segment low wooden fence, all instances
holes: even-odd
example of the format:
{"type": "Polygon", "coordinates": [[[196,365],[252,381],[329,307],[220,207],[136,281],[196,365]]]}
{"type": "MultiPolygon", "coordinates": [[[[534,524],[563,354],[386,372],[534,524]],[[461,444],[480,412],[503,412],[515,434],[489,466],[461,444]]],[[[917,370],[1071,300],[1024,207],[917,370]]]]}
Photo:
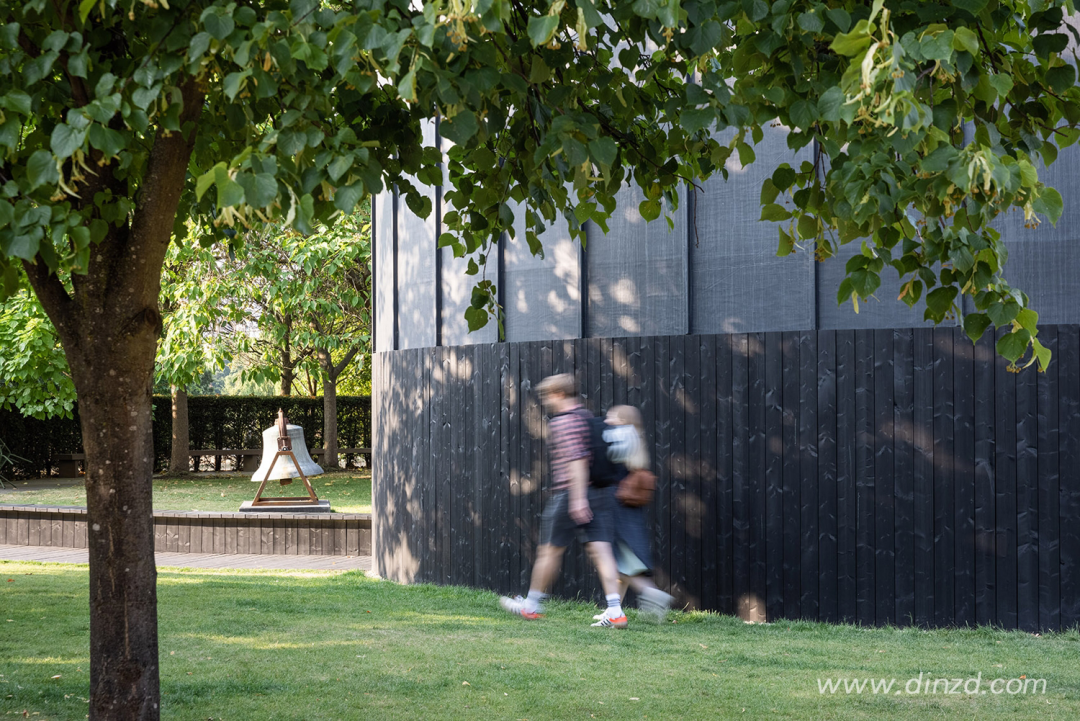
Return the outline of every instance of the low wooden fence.
{"type": "MultiPolygon", "coordinates": [[[[642,409],[658,481],[656,500],[650,509],[659,582],[688,604],[757,619],[800,618],[878,624],[937,626],[988,624],[1034,631],[1076,627],[1080,614],[1080,326],[1048,326],[1039,335],[1055,356],[1047,372],[1012,373],[994,352],[992,333],[975,346],[957,328],[829,331],[550,341],[404,350],[377,354],[373,371],[375,560],[380,574],[395,580],[463,584],[514,594],[527,588],[547,479],[544,419],[532,389],[553,372],[572,372],[592,412],[625,402],[642,409]]],[[[597,594],[595,576],[580,553],[571,553],[558,589],[563,595],[597,594]]]]}
{"type": "MultiPolygon", "coordinates": [[[[362,556],[371,554],[371,518],[370,514],[213,513],[161,511],[154,513],[155,551],[168,552],[216,554],[262,554],[362,556]]],[[[85,508],[18,505],[0,505],[0,544],[87,548],[86,512],[85,508]]]]}

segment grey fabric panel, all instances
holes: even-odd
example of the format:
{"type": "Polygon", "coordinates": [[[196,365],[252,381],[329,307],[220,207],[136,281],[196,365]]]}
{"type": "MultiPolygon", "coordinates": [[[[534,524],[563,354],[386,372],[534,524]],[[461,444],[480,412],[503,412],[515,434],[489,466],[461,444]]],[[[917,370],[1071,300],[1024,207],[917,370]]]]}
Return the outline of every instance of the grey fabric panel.
{"type": "Polygon", "coordinates": [[[393,350],[393,330],[395,319],[395,310],[393,306],[394,279],[393,240],[394,217],[393,212],[393,194],[389,191],[376,194],[371,202],[375,219],[375,297],[375,352],[393,350]]]}
{"type": "MultiPolygon", "coordinates": [[[[456,258],[451,248],[443,248],[438,251],[442,253],[442,344],[448,346],[498,342],[498,327],[496,319],[490,318],[486,326],[470,334],[464,314],[471,301],[472,290],[477,283],[486,279],[498,284],[497,249],[493,246],[486,255],[486,263],[480,274],[471,276],[466,273],[470,257],[456,258]]],[[[479,264],[479,257],[474,256],[475,261],[479,264]]]]}
{"type": "MultiPolygon", "coordinates": [[[[399,349],[430,347],[436,345],[435,290],[435,258],[437,233],[435,208],[425,220],[410,211],[403,196],[399,202],[398,271],[399,349]]],[[[435,130],[433,121],[424,121],[423,126],[423,141],[425,146],[435,146],[435,130]]],[[[424,185],[413,179],[413,183],[434,202],[436,195],[434,187],[424,185]]]]}
{"type": "Polygon", "coordinates": [[[756,162],[744,169],[735,155],[728,161],[729,182],[718,175],[705,184],[703,193],[697,193],[696,210],[697,242],[693,250],[692,276],[693,288],[693,333],[732,333],[813,329],[815,320],[814,262],[811,252],[799,249],[795,254],[784,258],[776,257],[778,231],[776,223],[758,221],[761,182],[782,162],[788,162],[797,168],[802,161],[813,159],[809,148],[794,154],[786,145],[786,128],[767,128],[762,142],[755,146],[756,162]]]}
{"type": "Polygon", "coordinates": [[[662,217],[650,223],[640,216],[638,206],[645,196],[638,186],[632,185],[618,192],[616,209],[609,221],[607,234],[591,222],[587,227],[588,337],[605,337],[683,334],[687,332],[686,212],[682,207],[676,212],[674,229],[670,231],[667,221],[662,217]]]}
{"type": "MultiPolygon", "coordinates": [[[[466,345],[498,342],[498,324],[496,319],[490,317],[487,325],[475,332],[470,333],[464,314],[471,302],[472,289],[480,280],[489,279],[497,285],[499,281],[498,274],[497,247],[492,246],[485,255],[480,274],[471,276],[466,273],[470,257],[456,258],[451,248],[440,248],[442,268],[441,276],[442,308],[441,320],[442,328],[442,344],[446,346],[466,345]]],[[[446,162],[444,164],[444,188],[450,187],[446,162]]],[[[442,147],[444,154],[453,144],[443,138],[442,147]]],[[[444,213],[451,211],[454,207],[448,203],[443,209],[444,213]]],[[[471,256],[477,264],[482,265],[479,256],[471,256]]]]}
{"type": "MultiPolygon", "coordinates": [[[[897,299],[901,291],[901,285],[896,270],[887,266],[881,274],[881,285],[873,298],[860,302],[857,315],[849,299],[842,305],[837,306],[837,293],[839,285],[845,276],[845,267],[847,260],[861,252],[861,242],[854,241],[839,248],[836,256],[817,264],[817,297],[818,329],[855,329],[933,327],[933,322],[923,320],[925,305],[922,299],[912,308],[897,299]]],[[[955,325],[955,321],[947,321],[942,325],[955,325]]]]}
{"type": "Polygon", "coordinates": [[[1023,212],[1010,212],[998,225],[1009,253],[1002,275],[1010,284],[1028,294],[1032,308],[1040,314],[1040,323],[1079,323],[1080,317],[1080,203],[1080,148],[1073,146],[1060,152],[1057,161],[1048,168],[1039,166],[1039,180],[1060,191],[1064,202],[1064,211],[1055,228],[1046,219],[1035,229],[1024,228],[1023,212]]]}
{"type": "Polygon", "coordinates": [[[1016,208],[999,218],[995,225],[1001,232],[1010,250],[1019,242],[1050,242],[1080,239],[1080,172],[1080,147],[1072,146],[1061,151],[1056,161],[1048,168],[1039,163],[1037,167],[1040,182],[1055,188],[1061,193],[1064,203],[1064,211],[1055,228],[1044,216],[1039,217],[1043,222],[1035,229],[1026,228],[1022,209],[1016,208]]]}
{"type": "Polygon", "coordinates": [[[1032,309],[1039,313],[1041,324],[1080,324],[1080,244],[1075,239],[1032,243],[1015,243],[1010,246],[1010,253],[1004,275],[1012,286],[1023,290],[1028,295],[1032,309]]]}
{"type": "Polygon", "coordinates": [[[579,244],[571,240],[566,222],[560,218],[540,236],[544,251],[544,258],[532,256],[525,235],[525,209],[521,206],[514,207],[516,238],[507,238],[504,260],[505,277],[505,324],[506,340],[512,342],[580,337],[579,244]]]}

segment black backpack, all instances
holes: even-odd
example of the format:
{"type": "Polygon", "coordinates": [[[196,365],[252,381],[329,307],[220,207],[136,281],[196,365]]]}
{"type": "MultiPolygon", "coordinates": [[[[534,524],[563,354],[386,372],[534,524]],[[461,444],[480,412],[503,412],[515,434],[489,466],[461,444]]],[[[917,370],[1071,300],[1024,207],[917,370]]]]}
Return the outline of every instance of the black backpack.
{"type": "Polygon", "coordinates": [[[588,420],[591,438],[590,483],[594,487],[601,488],[616,484],[620,479],[619,466],[611,461],[608,456],[608,443],[603,437],[603,433],[609,427],[603,417],[590,417],[588,420]]]}

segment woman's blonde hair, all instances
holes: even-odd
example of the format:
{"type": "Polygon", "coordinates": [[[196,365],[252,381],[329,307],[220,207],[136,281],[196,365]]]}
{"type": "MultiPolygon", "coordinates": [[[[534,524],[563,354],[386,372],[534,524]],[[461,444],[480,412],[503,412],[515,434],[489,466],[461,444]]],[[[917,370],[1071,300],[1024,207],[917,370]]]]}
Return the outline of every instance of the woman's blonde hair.
{"type": "Polygon", "coordinates": [[[630,470],[648,469],[650,461],[646,443],[641,413],[636,407],[625,405],[611,407],[609,413],[622,425],[632,425],[637,432],[638,442],[625,462],[626,467],[630,470]]]}

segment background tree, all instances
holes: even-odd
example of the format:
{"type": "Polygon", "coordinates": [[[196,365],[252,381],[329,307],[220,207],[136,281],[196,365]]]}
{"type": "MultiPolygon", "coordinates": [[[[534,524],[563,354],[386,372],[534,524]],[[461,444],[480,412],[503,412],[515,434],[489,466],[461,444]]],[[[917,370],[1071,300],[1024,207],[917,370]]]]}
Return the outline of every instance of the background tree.
{"type": "MultiPolygon", "coordinates": [[[[0,4],[0,276],[8,293],[17,289],[20,264],[60,337],[78,394],[86,448],[90,570],[91,718],[158,716],[155,571],[152,557],[150,391],[161,318],[158,299],[162,266],[171,236],[192,213],[213,224],[216,239],[235,248],[242,242],[232,228],[276,222],[306,234],[393,182],[411,210],[426,217],[432,206],[409,178],[431,185],[443,183],[442,154],[421,144],[420,121],[437,117],[449,149],[445,246],[483,257],[501,232],[514,232],[514,203],[525,203],[526,240],[540,253],[539,232],[561,215],[578,238],[587,219],[604,229],[619,190],[631,179],[646,193],[640,211],[648,220],[676,207],[679,187],[721,171],[732,152],[746,165],[768,122],[785,123],[793,150],[818,142],[817,163],[778,169],[764,189],[766,218],[791,213],[789,231],[824,257],[839,243],[865,238],[865,253],[849,264],[842,294],[870,295],[885,264],[901,273],[910,303],[925,292],[929,317],[941,321],[967,293],[980,311],[964,322],[974,337],[992,323],[1010,330],[998,348],[1014,362],[1029,348],[1046,363],[1026,297],[1002,279],[1006,249],[988,223],[1008,208],[1056,219],[1061,197],[1038,181],[1038,162],[1053,162],[1054,147],[1074,142],[1078,112],[1074,70],[1061,56],[1069,41],[1061,22],[1072,0],[961,0],[908,3],[794,0],[640,0],[636,2],[483,0],[425,2],[366,0],[321,6],[314,0],[252,4],[208,0],[56,2],[0,4]],[[965,145],[957,129],[968,121],[975,140],[965,145]],[[716,142],[720,130],[732,133],[731,143],[716,142]],[[774,201],[789,193],[790,209],[774,201]]],[[[494,287],[479,283],[468,316],[475,328],[494,307],[494,287]]]]}
{"type": "Polygon", "coordinates": [[[187,474],[190,461],[189,425],[187,405],[188,391],[210,373],[224,367],[231,359],[229,348],[221,339],[232,334],[234,326],[245,321],[245,309],[241,300],[229,292],[232,284],[220,261],[210,249],[204,248],[195,241],[198,236],[197,228],[193,226],[185,242],[170,245],[163,268],[161,302],[163,317],[163,336],[157,352],[155,374],[159,383],[167,383],[172,400],[172,441],[169,474],[187,474]]]}
{"type": "MultiPolygon", "coordinates": [[[[228,287],[232,305],[247,307],[253,332],[230,335],[237,340],[236,354],[247,358],[250,379],[279,379],[282,396],[290,393],[298,371],[306,371],[310,380],[319,380],[324,401],[324,430],[325,465],[338,468],[336,404],[338,381],[359,355],[370,350],[370,216],[366,202],[358,211],[303,237],[286,229],[271,227],[248,235],[243,249],[219,263],[230,280],[228,287]]],[[[310,395],[317,395],[318,388],[312,386],[310,395]]]]}
{"type": "Polygon", "coordinates": [[[42,419],[55,416],[71,417],[76,397],[74,385],[56,332],[37,299],[27,288],[0,302],[0,380],[0,406],[7,410],[14,409],[24,415],[42,419]]]}

